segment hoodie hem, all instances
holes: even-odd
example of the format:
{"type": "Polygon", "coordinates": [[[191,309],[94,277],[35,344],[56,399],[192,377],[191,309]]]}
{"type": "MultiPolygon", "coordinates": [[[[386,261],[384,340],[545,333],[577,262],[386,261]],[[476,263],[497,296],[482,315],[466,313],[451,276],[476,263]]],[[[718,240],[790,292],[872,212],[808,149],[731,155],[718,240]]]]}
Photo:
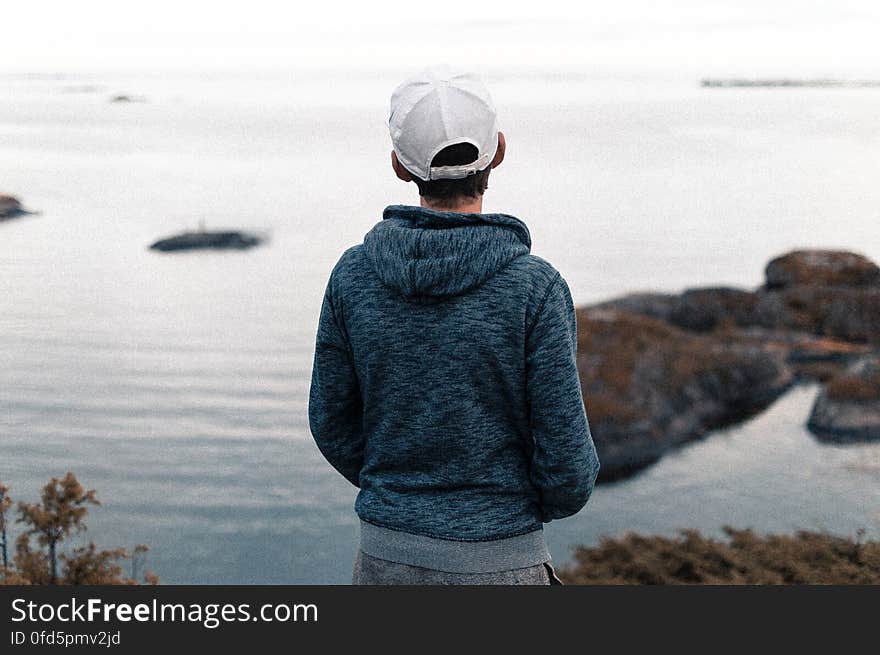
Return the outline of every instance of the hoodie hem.
{"type": "Polygon", "coordinates": [[[518,535],[504,538],[480,541],[462,541],[436,538],[383,527],[360,520],[360,548],[364,553],[383,560],[452,573],[490,573],[529,567],[546,562],[551,559],[544,537],[542,528],[518,535]]]}

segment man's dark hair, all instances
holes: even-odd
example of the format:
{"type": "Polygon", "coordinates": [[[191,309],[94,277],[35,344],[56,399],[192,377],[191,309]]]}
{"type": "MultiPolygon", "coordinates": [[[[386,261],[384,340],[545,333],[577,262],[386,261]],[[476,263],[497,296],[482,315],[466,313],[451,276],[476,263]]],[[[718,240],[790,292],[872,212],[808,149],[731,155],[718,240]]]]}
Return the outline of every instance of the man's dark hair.
{"type": "MultiPolygon", "coordinates": [[[[484,170],[460,179],[444,179],[425,181],[413,176],[419,190],[419,194],[436,205],[442,207],[451,207],[455,205],[457,200],[464,198],[476,198],[482,195],[488,187],[488,180],[491,166],[487,166],[484,170]]],[[[476,160],[478,156],[478,149],[470,143],[461,143],[448,146],[437,153],[431,162],[431,166],[447,166],[469,164],[476,160]]]]}

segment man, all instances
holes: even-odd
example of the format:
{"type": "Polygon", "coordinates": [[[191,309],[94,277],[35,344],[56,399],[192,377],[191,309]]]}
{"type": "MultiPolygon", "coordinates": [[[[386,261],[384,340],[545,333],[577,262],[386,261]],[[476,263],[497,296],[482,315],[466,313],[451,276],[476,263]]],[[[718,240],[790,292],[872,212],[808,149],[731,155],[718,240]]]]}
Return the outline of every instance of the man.
{"type": "Polygon", "coordinates": [[[543,536],[542,523],[576,514],[589,499],[599,467],[584,408],[576,365],[576,319],[567,282],[548,262],[530,254],[530,234],[524,222],[506,214],[482,214],[482,198],[491,170],[503,162],[506,146],[489,93],[477,76],[440,69],[425,71],[399,85],[391,99],[392,168],[399,179],[418,185],[421,206],[390,206],[361,243],[344,252],[330,275],[319,320],[309,406],[310,429],[325,458],[360,491],[354,508],[361,519],[361,540],[353,577],[354,584],[558,584],[543,536]]]}

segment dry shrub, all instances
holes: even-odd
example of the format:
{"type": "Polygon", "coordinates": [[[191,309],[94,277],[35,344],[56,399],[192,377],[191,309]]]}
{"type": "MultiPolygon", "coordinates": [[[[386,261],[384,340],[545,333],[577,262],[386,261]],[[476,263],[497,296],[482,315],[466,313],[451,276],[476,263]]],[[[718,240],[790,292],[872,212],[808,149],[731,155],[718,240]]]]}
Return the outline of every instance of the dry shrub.
{"type": "Polygon", "coordinates": [[[88,513],[88,506],[100,505],[94,490],[86,490],[79,482],[74,474],[69,472],[62,478],[52,478],[42,490],[40,503],[18,503],[19,523],[25,527],[15,540],[15,550],[10,562],[8,549],[9,529],[6,513],[12,506],[8,487],[0,483],[0,554],[0,585],[24,584],[39,585],[55,584],[76,585],[95,585],[99,584],[130,585],[138,584],[140,577],[147,584],[158,584],[158,576],[143,569],[148,546],[139,544],[131,553],[123,548],[101,550],[92,542],[66,553],[61,550],[69,537],[86,529],[84,520],[88,513]],[[131,560],[132,576],[125,576],[122,565],[122,560],[131,560]]]}
{"type": "Polygon", "coordinates": [[[561,571],[561,578],[570,584],[880,584],[880,541],[863,541],[863,533],[852,539],[827,534],[801,531],[791,535],[775,535],[761,536],[748,529],[742,530],[725,527],[726,541],[707,538],[692,530],[682,531],[678,537],[645,536],[630,533],[619,539],[603,538],[598,546],[591,548],[581,547],[575,552],[575,565],[561,571]]]}

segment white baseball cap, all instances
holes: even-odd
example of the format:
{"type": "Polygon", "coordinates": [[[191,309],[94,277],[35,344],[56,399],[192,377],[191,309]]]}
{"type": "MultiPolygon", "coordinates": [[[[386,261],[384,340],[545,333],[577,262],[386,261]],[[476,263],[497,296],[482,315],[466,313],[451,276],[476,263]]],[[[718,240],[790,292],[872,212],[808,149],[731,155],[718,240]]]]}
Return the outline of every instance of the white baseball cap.
{"type": "Polygon", "coordinates": [[[400,163],[414,175],[423,180],[458,179],[477,173],[490,165],[498,148],[498,133],[495,109],[488,91],[481,79],[473,73],[451,71],[447,66],[427,69],[401,83],[391,96],[389,127],[394,150],[400,163]],[[431,166],[432,159],[445,147],[467,142],[476,147],[478,153],[475,162],[454,166],[431,166]]]}

